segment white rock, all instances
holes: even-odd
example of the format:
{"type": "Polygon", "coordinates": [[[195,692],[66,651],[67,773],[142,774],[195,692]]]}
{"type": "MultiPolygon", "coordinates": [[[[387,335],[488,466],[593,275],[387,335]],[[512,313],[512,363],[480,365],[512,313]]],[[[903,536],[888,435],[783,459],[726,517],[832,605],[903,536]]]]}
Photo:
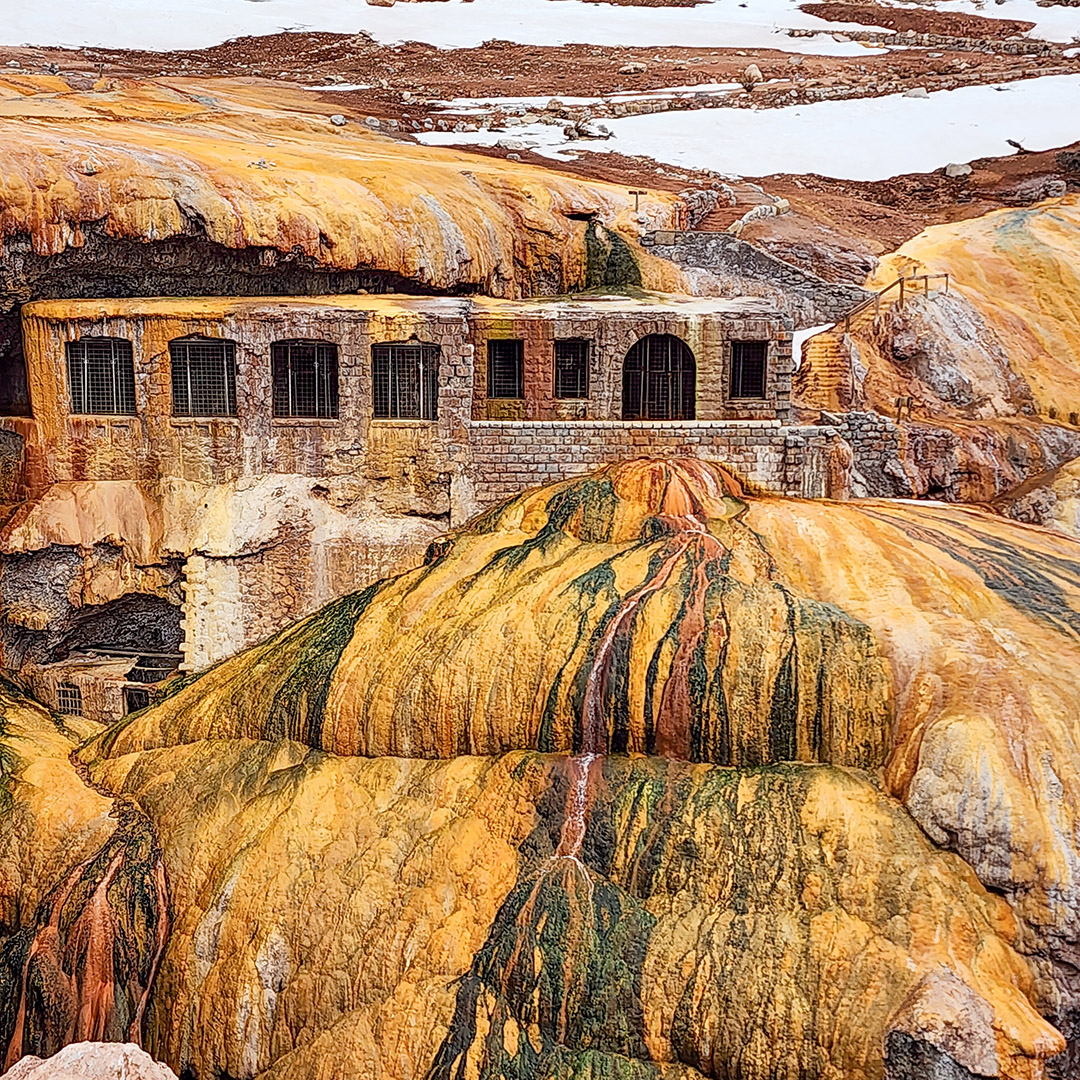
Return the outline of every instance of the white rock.
{"type": "Polygon", "coordinates": [[[165,1065],[154,1061],[145,1051],[131,1043],[98,1043],[84,1042],[69,1045],[48,1059],[29,1056],[22,1058],[6,1074],[6,1080],[176,1080],[176,1075],[165,1065]]]}
{"type": "Polygon", "coordinates": [[[970,175],[973,171],[971,165],[964,163],[949,163],[945,168],[945,177],[954,178],[970,175]]]}
{"type": "Polygon", "coordinates": [[[347,118],[343,115],[339,114],[335,114],[330,116],[330,122],[335,126],[345,126],[347,123],[347,118]]]}
{"type": "Polygon", "coordinates": [[[915,87],[905,92],[903,96],[907,98],[927,99],[929,94],[925,87],[915,87]]]}
{"type": "Polygon", "coordinates": [[[638,74],[643,73],[647,70],[647,66],[644,62],[634,61],[624,65],[618,69],[618,74],[638,74]]]}

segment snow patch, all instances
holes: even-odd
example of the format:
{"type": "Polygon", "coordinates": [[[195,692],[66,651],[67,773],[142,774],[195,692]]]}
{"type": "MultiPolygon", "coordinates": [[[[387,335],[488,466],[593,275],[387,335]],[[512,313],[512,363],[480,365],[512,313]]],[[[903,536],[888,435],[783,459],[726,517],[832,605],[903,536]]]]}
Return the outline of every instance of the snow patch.
{"type": "Polygon", "coordinates": [[[299,30],[352,33],[364,30],[383,43],[417,40],[445,48],[470,48],[494,38],[535,45],[578,43],[632,47],[678,46],[776,49],[790,52],[842,56],[866,56],[870,51],[855,41],[835,41],[831,35],[859,26],[829,22],[799,11],[799,0],[711,0],[692,8],[634,7],[587,3],[582,0],[467,0],[445,0],[439,3],[399,3],[386,9],[350,0],[181,0],[166,19],[160,3],[147,0],[39,0],[35,3],[10,4],[0,28],[0,44],[88,46],[158,50],[196,49],[211,46],[233,37],[299,30]],[[819,36],[792,38],[785,33],[788,28],[816,30],[819,36]]]}
{"type": "MultiPolygon", "coordinates": [[[[855,180],[880,180],[903,173],[932,171],[953,162],[1009,153],[1006,139],[1015,139],[1031,150],[1050,149],[1076,140],[1075,113],[1080,107],[1080,75],[1042,77],[1003,85],[965,87],[913,99],[902,95],[829,101],[771,109],[720,108],[656,113],[604,120],[617,137],[606,142],[564,142],[560,128],[538,124],[514,127],[514,135],[545,155],[558,158],[584,149],[647,156],[678,166],[751,176],[811,172],[831,177],[855,180]]],[[[474,133],[429,132],[417,137],[426,143],[493,145],[507,133],[482,131],[474,133]]]]}

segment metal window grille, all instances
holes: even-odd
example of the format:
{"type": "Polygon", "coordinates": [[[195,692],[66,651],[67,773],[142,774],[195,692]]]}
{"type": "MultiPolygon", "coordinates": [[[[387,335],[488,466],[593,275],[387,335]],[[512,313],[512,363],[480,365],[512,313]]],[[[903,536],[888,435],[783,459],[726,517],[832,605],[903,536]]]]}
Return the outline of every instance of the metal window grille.
{"type": "Polygon", "coordinates": [[[437,420],[438,376],[440,350],[438,346],[416,342],[373,345],[372,350],[373,397],[373,416],[382,419],[414,419],[437,420]]]}
{"type": "Polygon", "coordinates": [[[173,413],[179,416],[237,416],[235,343],[230,341],[199,338],[173,340],[169,344],[172,371],[173,413]]]}
{"type": "Polygon", "coordinates": [[[136,411],[133,355],[131,343],[127,340],[107,338],[85,338],[65,345],[72,412],[78,414],[107,415],[134,415],[136,411]]]}
{"type": "Polygon", "coordinates": [[[589,366],[590,344],[586,339],[564,339],[554,342],[554,366],[555,370],[554,395],[557,399],[580,399],[587,398],[589,394],[589,366]]]}
{"type": "Polygon", "coordinates": [[[57,711],[65,714],[79,716],[83,715],[83,707],[81,689],[76,685],[69,683],[60,683],[57,688],[57,711]]]}
{"type": "Polygon", "coordinates": [[[696,366],[692,352],[684,342],[672,335],[651,335],[640,340],[630,350],[624,363],[623,384],[623,419],[664,420],[694,419],[695,414],[696,382],[696,366]]]}
{"type": "Polygon", "coordinates": [[[503,399],[522,399],[524,395],[523,390],[523,340],[495,340],[488,343],[488,367],[487,394],[488,398],[503,399]]]}
{"type": "Polygon", "coordinates": [[[765,397],[767,342],[763,341],[732,342],[731,398],[761,398],[765,397]]]}
{"type": "Polygon", "coordinates": [[[273,383],[273,397],[274,417],[334,418],[338,417],[338,369],[337,348],[332,344],[294,340],[274,343],[271,348],[273,383]]]}

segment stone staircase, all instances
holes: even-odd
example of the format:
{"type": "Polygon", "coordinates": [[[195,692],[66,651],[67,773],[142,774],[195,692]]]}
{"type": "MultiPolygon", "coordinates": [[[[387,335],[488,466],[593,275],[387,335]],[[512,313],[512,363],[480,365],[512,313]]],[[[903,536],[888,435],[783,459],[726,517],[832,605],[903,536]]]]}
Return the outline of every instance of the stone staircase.
{"type": "Polygon", "coordinates": [[[801,363],[793,378],[793,394],[800,401],[827,411],[846,411],[851,407],[853,396],[853,376],[849,345],[843,333],[834,328],[808,339],[803,345],[801,363]]]}
{"type": "Polygon", "coordinates": [[[801,364],[792,377],[792,396],[801,406],[831,411],[848,411],[855,406],[855,377],[850,336],[852,330],[877,319],[884,312],[895,306],[901,307],[912,294],[933,295],[930,281],[944,281],[944,292],[948,291],[950,277],[946,274],[928,274],[908,277],[901,276],[854,307],[832,327],[803,342],[801,364]]]}

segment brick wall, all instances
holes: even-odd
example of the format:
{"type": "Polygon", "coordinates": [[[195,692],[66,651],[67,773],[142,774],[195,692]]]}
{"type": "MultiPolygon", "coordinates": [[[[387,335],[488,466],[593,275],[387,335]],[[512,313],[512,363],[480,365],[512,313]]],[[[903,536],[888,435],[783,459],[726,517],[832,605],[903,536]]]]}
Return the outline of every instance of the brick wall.
{"type": "Polygon", "coordinates": [[[477,511],[533,486],[582,475],[606,463],[640,457],[689,455],[729,464],[741,477],[767,491],[808,498],[842,497],[850,451],[834,427],[787,427],[776,421],[675,421],[644,424],[620,421],[572,422],[568,421],[473,421],[469,426],[469,451],[465,467],[467,494],[459,494],[455,500],[455,523],[477,511]]]}
{"type": "Polygon", "coordinates": [[[696,372],[696,419],[703,420],[777,418],[789,417],[792,367],[790,325],[777,316],[714,317],[682,314],[674,309],[670,314],[629,317],[623,313],[605,317],[601,311],[557,319],[475,315],[470,320],[470,339],[475,349],[471,415],[473,419],[528,420],[614,420],[622,415],[623,364],[631,348],[644,337],[667,334],[686,342],[694,356],[696,372]],[[524,400],[490,403],[487,397],[487,341],[495,339],[517,339],[523,342],[524,400]],[[579,401],[558,401],[554,396],[554,341],[566,338],[587,339],[590,343],[589,398],[579,401]],[[768,341],[765,397],[761,400],[730,399],[731,347],[734,341],[768,341]]]}

